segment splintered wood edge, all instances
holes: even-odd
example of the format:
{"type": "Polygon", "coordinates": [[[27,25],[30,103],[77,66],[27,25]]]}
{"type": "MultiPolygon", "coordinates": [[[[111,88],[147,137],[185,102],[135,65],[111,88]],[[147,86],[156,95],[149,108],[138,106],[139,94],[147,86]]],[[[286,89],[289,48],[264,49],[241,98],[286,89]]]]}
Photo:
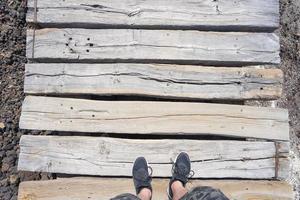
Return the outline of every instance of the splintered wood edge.
{"type": "Polygon", "coordinates": [[[34,43],[34,38],[33,38],[35,30],[31,29],[27,29],[26,44],[26,57],[29,59],[33,59],[34,43]]]}

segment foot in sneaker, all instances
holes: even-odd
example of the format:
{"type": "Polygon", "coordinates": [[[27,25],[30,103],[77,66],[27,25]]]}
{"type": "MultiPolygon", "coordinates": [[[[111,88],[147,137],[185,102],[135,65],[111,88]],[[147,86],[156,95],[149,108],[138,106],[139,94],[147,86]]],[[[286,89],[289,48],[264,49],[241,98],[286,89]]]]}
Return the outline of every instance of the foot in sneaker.
{"type": "Polygon", "coordinates": [[[152,188],[151,183],[152,179],[151,177],[152,173],[152,169],[148,166],[146,159],[143,157],[138,157],[135,161],[132,171],[134,184],[137,196],[141,191],[142,189],[146,188],[150,190],[152,194],[152,188]],[[148,169],[151,169],[151,173],[149,175],[148,169]]]}
{"type": "Polygon", "coordinates": [[[188,180],[191,176],[191,164],[190,159],[187,153],[183,152],[181,152],[177,157],[174,164],[173,163],[172,172],[172,177],[169,183],[168,194],[169,199],[172,200],[173,198],[173,192],[171,187],[174,182],[176,181],[180,181],[184,187],[188,181],[188,180]]]}

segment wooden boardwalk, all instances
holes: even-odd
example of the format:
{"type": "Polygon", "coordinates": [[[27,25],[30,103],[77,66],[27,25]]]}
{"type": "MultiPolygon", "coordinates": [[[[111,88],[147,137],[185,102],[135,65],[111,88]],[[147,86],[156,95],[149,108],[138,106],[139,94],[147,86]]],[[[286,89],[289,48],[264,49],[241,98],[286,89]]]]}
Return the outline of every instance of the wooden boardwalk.
{"type": "Polygon", "coordinates": [[[60,178],[56,180],[23,182],[19,190],[19,200],[74,200],[107,199],[121,192],[132,192],[131,168],[136,157],[145,156],[154,170],[155,199],[166,199],[165,189],[171,172],[171,162],[181,150],[189,153],[195,173],[191,186],[206,185],[222,189],[230,199],[264,199],[293,200],[292,186],[285,182],[289,175],[289,122],[287,110],[278,108],[246,106],[244,100],[275,100],[281,96],[283,76],[278,66],[280,59],[279,37],[274,32],[279,26],[279,0],[218,1],[208,0],[151,0],[147,1],[133,0],[118,1],[114,0],[67,0],[28,0],[27,21],[32,28],[27,30],[27,59],[24,84],[25,97],[19,126],[23,129],[54,131],[53,135],[41,136],[24,135],[20,142],[19,170],[62,174],[69,176],[87,175],[98,177],[74,178],[60,178]]]}

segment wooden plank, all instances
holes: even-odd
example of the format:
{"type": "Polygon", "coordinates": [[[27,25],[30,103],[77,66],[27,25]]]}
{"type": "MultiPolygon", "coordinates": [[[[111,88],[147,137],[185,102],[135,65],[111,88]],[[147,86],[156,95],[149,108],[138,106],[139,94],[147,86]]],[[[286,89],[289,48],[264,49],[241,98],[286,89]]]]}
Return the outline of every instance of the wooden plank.
{"type": "Polygon", "coordinates": [[[203,0],[191,0],[187,1],[183,0],[149,0],[145,1],[135,0],[124,0],[121,2],[117,0],[83,0],[79,1],[75,0],[62,1],[58,0],[39,0],[37,3],[37,20],[34,19],[34,0],[28,0],[28,8],[27,22],[32,23],[36,22],[43,27],[79,27],[88,28],[119,27],[166,28],[197,29],[214,30],[228,30],[269,31],[273,30],[279,26],[279,0],[266,0],[262,1],[254,0],[219,1],[203,0]]]}
{"type": "Polygon", "coordinates": [[[260,69],[261,66],[253,66],[248,68],[214,67],[209,67],[182,65],[144,64],[136,64],[132,63],[128,64],[121,63],[111,64],[42,64],[27,64],[26,67],[24,89],[26,94],[54,94],[59,95],[74,94],[113,95],[133,95],[190,99],[232,99],[236,100],[245,99],[275,99],[280,97],[283,77],[280,69],[260,69]]]}
{"type": "MultiPolygon", "coordinates": [[[[64,200],[90,200],[109,199],[122,193],[130,193],[135,194],[134,187],[131,179],[122,178],[65,178],[67,179],[62,179],[47,181],[30,181],[20,183],[18,200],[51,200],[55,199],[64,200]]],[[[193,180],[187,184],[187,188],[190,188],[198,186],[210,186],[221,190],[229,199],[240,200],[249,200],[253,199],[258,200],[294,200],[294,194],[291,186],[285,182],[273,181],[227,180],[193,180]]],[[[153,199],[167,200],[166,190],[169,180],[165,179],[153,179],[152,183],[153,191],[153,199]]]]}
{"type": "Polygon", "coordinates": [[[154,62],[160,63],[195,64],[224,65],[267,64],[279,64],[280,60],[279,53],[280,46],[278,36],[273,33],[222,32],[209,32],[193,31],[171,30],[154,30],[132,29],[41,29],[35,31],[35,37],[33,37],[33,31],[29,30],[27,34],[27,57],[32,60],[43,62],[134,62],[141,62],[145,63],[154,62]],[[33,39],[35,40],[33,45],[33,39]]]}
{"type": "Polygon", "coordinates": [[[177,154],[183,150],[189,153],[192,164],[192,167],[195,173],[194,178],[241,178],[262,179],[285,178],[289,172],[288,163],[288,158],[289,147],[287,142],[276,143],[277,149],[274,142],[260,142],[232,141],[226,140],[222,141],[210,140],[172,140],[168,139],[152,140],[121,139],[104,137],[58,136],[22,136],[20,143],[20,153],[18,165],[18,170],[58,173],[109,176],[131,176],[132,165],[135,159],[139,156],[144,156],[152,167],[154,177],[170,177],[172,165],[171,160],[174,160],[177,154]]]}
{"type": "Polygon", "coordinates": [[[232,105],[202,103],[182,102],[162,102],[140,101],[100,101],[64,98],[45,97],[27,96],[23,104],[22,112],[20,122],[20,128],[25,129],[83,132],[100,133],[151,134],[182,135],[215,135],[239,137],[259,138],[275,140],[289,140],[289,134],[288,113],[286,109],[256,107],[232,105]]]}

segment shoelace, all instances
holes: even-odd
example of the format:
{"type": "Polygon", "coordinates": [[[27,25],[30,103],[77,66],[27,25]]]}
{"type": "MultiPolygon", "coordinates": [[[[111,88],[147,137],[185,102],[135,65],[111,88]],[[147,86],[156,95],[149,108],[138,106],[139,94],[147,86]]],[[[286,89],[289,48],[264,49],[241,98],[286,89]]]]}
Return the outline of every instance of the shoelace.
{"type": "Polygon", "coordinates": [[[149,171],[148,172],[150,177],[152,177],[153,170],[152,167],[148,166],[148,171],[149,169],[150,170],[150,174],[149,171]]]}
{"type": "MultiPolygon", "coordinates": [[[[177,173],[180,175],[185,177],[186,175],[185,176],[184,172],[176,170],[175,172],[176,167],[176,163],[171,159],[172,167],[172,173],[176,172],[177,173]]],[[[195,174],[196,173],[192,170],[191,169],[187,177],[185,178],[189,179],[192,178],[195,174]]],[[[177,168],[179,168],[178,166],[177,168]]],[[[188,181],[189,183],[189,180],[188,181]]]]}

